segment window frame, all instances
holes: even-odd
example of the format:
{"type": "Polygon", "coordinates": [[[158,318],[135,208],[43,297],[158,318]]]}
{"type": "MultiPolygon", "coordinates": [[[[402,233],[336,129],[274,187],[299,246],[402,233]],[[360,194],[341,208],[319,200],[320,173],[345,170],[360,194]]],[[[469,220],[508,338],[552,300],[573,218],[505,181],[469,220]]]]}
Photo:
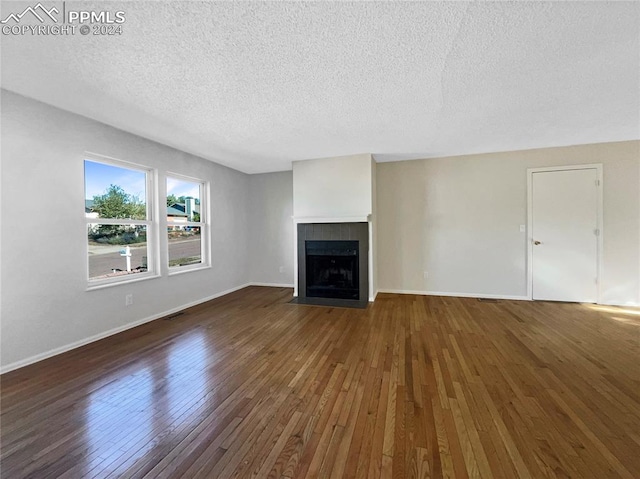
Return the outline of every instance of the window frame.
{"type": "Polygon", "coordinates": [[[211,268],[210,231],[210,213],[209,202],[210,182],[200,178],[193,177],[178,173],[167,171],[164,176],[164,200],[163,204],[166,205],[166,199],[168,195],[167,184],[169,179],[173,179],[185,182],[196,183],[200,185],[200,209],[199,213],[200,217],[200,222],[188,221],[176,221],[170,220],[165,210],[164,219],[165,217],[164,240],[166,243],[166,254],[164,266],[167,270],[169,276],[177,275],[193,271],[211,268]],[[200,249],[201,255],[200,262],[187,265],[169,266],[170,258],[168,234],[170,226],[195,227],[200,228],[200,249]]]}
{"type": "Polygon", "coordinates": [[[89,152],[85,152],[83,156],[83,204],[86,199],[86,180],[87,182],[85,163],[86,161],[140,172],[145,174],[145,195],[146,219],[142,220],[135,219],[97,218],[87,217],[85,204],[83,209],[84,219],[84,235],[87,290],[101,289],[107,287],[160,277],[160,271],[158,253],[158,216],[157,170],[147,166],[132,162],[113,158],[89,152]],[[125,226],[134,225],[146,226],[147,272],[104,278],[91,278],[89,260],[89,244],[87,233],[90,225],[102,225],[100,224],[125,226]]]}

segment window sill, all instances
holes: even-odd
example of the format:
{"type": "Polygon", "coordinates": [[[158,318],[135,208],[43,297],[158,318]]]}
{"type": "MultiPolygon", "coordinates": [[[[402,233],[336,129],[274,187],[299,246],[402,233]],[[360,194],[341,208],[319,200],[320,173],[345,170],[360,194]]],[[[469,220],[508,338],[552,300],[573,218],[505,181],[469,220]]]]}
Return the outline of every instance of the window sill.
{"type": "Polygon", "coordinates": [[[85,291],[91,291],[103,289],[127,284],[159,278],[162,276],[158,274],[146,274],[143,276],[137,276],[133,278],[122,280],[103,282],[89,283],[85,291]]]}
{"type": "Polygon", "coordinates": [[[212,268],[210,264],[203,265],[199,264],[199,265],[190,266],[176,267],[170,269],[167,276],[175,276],[196,271],[204,270],[212,268]]]}

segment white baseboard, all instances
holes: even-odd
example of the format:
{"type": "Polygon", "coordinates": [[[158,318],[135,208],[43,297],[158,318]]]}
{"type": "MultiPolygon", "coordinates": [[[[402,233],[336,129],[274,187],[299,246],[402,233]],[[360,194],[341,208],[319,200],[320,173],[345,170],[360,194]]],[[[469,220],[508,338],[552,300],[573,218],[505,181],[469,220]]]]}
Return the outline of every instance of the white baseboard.
{"type": "MultiPolygon", "coordinates": [[[[250,282],[229,289],[201,299],[175,307],[170,309],[92,336],[24,359],[7,365],[0,368],[0,375],[63,353],[127,330],[197,305],[223,296],[250,286],[284,287],[289,288],[293,288],[294,284],[276,283],[250,282]]],[[[497,299],[528,300],[528,297],[478,294],[457,293],[422,291],[385,289],[379,289],[368,301],[374,301],[379,293],[413,294],[418,295],[450,296],[497,299]]]]}
{"type": "Polygon", "coordinates": [[[427,291],[407,290],[385,289],[379,289],[378,292],[381,293],[406,294],[434,296],[460,297],[469,298],[494,299],[515,300],[523,300],[527,301],[530,299],[526,296],[521,296],[499,295],[492,294],[472,293],[447,292],[427,291]]]}
{"type": "Polygon", "coordinates": [[[280,283],[255,282],[252,282],[247,285],[252,286],[256,286],[273,287],[290,288],[294,288],[294,284],[280,283]]]}
{"type": "Polygon", "coordinates": [[[630,302],[625,303],[619,302],[615,302],[607,301],[605,302],[597,303],[597,304],[606,306],[627,307],[640,307],[640,303],[630,302]]]}
{"type": "Polygon", "coordinates": [[[223,296],[247,287],[252,283],[247,283],[198,300],[178,306],[169,310],[135,321],[72,343],[64,346],[53,349],[7,365],[0,368],[0,375],[40,361],[66,352],[99,340],[155,320],[168,316],[172,314],[197,305],[223,296]]]}
{"type": "MultiPolygon", "coordinates": [[[[63,353],[141,325],[197,305],[226,295],[250,286],[282,287],[293,288],[294,284],[276,283],[249,282],[215,294],[150,316],[86,338],[61,347],[56,348],[7,365],[0,368],[0,375],[63,353]]],[[[505,295],[460,293],[390,289],[379,289],[368,301],[373,302],[379,293],[408,294],[419,295],[475,298],[492,299],[521,300],[530,301],[527,296],[511,296],[505,295]]],[[[604,302],[599,304],[621,307],[627,306],[639,308],[640,304],[633,303],[622,304],[611,302],[604,302]]]]}
{"type": "MultiPolygon", "coordinates": [[[[501,295],[476,293],[472,294],[468,293],[461,293],[426,291],[410,290],[380,289],[378,293],[406,294],[436,296],[459,297],[470,298],[493,299],[513,300],[532,301],[532,299],[527,296],[519,296],[501,295]]],[[[608,302],[597,303],[595,304],[620,307],[640,307],[640,304],[631,302],[632,303],[619,303],[606,301],[608,302]]]]}

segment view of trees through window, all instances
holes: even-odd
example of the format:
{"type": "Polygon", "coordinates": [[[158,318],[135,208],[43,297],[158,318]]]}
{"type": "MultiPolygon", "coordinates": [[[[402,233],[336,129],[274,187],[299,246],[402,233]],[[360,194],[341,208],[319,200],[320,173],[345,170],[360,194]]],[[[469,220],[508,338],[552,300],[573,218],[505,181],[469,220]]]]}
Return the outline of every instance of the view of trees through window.
{"type": "Polygon", "coordinates": [[[88,263],[90,279],[103,279],[137,273],[146,272],[149,268],[149,258],[147,245],[150,222],[147,205],[147,171],[139,170],[86,160],[85,165],[85,215],[87,219],[88,263]]]}
{"type": "MultiPolygon", "coordinates": [[[[151,213],[153,207],[150,203],[155,196],[148,189],[150,171],[122,162],[85,160],[85,212],[87,228],[89,280],[113,282],[133,274],[158,270],[158,265],[152,264],[153,257],[151,253],[158,250],[158,237],[153,237],[154,231],[151,213]]],[[[166,214],[168,254],[168,267],[174,271],[178,268],[202,265],[206,256],[203,239],[205,232],[205,182],[175,175],[167,175],[166,180],[166,205],[160,205],[160,215],[166,214]]]]}

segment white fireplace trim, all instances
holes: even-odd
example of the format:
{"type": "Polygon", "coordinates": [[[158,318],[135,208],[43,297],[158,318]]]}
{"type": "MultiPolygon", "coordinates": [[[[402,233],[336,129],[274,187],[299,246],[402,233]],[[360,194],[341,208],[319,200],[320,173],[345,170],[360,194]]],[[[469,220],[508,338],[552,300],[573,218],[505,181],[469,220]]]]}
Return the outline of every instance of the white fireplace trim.
{"type": "Polygon", "coordinates": [[[368,222],[372,222],[372,215],[368,215],[364,216],[359,216],[337,217],[308,217],[292,216],[295,225],[300,224],[325,223],[345,223],[368,222]]]}
{"type": "Polygon", "coordinates": [[[368,294],[369,302],[373,302],[377,294],[373,289],[374,284],[373,280],[375,272],[373,258],[373,215],[370,214],[365,216],[333,217],[307,217],[293,216],[293,244],[294,260],[293,264],[294,268],[294,289],[293,296],[298,297],[298,241],[297,224],[327,223],[368,223],[368,266],[369,270],[368,285],[369,289],[368,294]]]}

